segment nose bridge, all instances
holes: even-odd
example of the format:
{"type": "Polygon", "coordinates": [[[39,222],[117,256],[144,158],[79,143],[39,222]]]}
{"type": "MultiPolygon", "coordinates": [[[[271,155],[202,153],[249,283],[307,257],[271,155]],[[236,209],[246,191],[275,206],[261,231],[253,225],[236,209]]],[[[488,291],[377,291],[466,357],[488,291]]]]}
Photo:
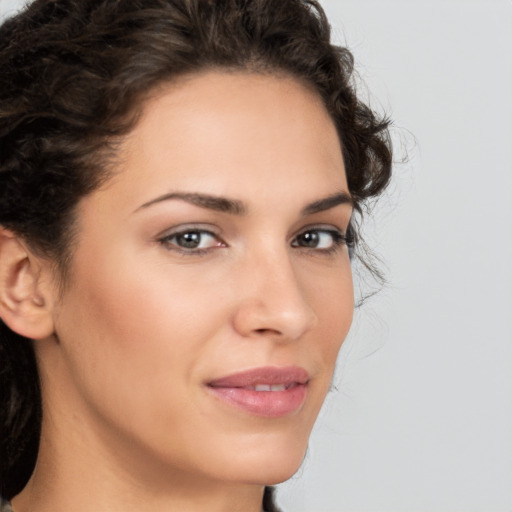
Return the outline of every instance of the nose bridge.
{"type": "Polygon", "coordinates": [[[252,334],[277,336],[288,339],[297,339],[316,323],[316,315],[311,305],[299,275],[294,267],[290,252],[285,248],[276,248],[266,247],[252,254],[246,261],[242,271],[245,276],[243,283],[244,289],[237,313],[237,328],[246,335],[252,334]]]}

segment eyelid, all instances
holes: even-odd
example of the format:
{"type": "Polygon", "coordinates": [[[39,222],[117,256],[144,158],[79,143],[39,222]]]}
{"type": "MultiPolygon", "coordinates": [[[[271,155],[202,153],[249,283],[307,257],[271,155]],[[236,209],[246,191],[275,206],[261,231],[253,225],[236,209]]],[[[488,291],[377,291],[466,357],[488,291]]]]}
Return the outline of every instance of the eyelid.
{"type": "Polygon", "coordinates": [[[220,238],[219,229],[214,225],[206,223],[183,223],[170,228],[168,228],[160,232],[155,238],[157,240],[168,237],[178,235],[182,233],[194,231],[201,231],[207,232],[215,236],[220,238]]]}
{"type": "Polygon", "coordinates": [[[295,238],[301,234],[308,231],[337,232],[344,236],[350,231],[350,227],[345,230],[341,228],[337,225],[333,224],[319,223],[321,224],[311,224],[304,226],[295,232],[292,238],[295,238]]]}
{"type": "Polygon", "coordinates": [[[345,246],[348,247],[350,253],[353,246],[353,238],[351,234],[350,224],[345,231],[334,224],[312,224],[303,227],[294,234],[290,244],[297,249],[305,251],[310,253],[317,254],[329,255],[336,252],[341,248],[345,246]],[[332,246],[326,248],[301,246],[295,243],[300,236],[309,232],[317,232],[328,233],[333,237],[332,246]]]}
{"type": "Polygon", "coordinates": [[[181,254],[192,255],[203,255],[215,249],[223,247],[227,247],[227,244],[214,226],[207,224],[184,224],[166,230],[164,231],[156,237],[156,241],[168,250],[181,254]],[[206,234],[216,239],[220,244],[206,248],[191,248],[187,249],[176,244],[171,244],[170,240],[181,235],[194,232],[199,233],[206,234]]]}

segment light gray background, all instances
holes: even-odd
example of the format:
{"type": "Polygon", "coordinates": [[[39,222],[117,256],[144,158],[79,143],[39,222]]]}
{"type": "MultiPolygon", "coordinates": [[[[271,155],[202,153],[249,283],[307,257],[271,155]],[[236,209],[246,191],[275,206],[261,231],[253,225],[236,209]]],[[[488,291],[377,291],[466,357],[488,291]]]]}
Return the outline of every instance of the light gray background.
{"type": "Polygon", "coordinates": [[[396,183],[378,209],[371,231],[371,241],[388,265],[388,287],[358,313],[352,334],[341,356],[337,391],[331,396],[311,443],[311,449],[301,474],[283,487],[279,500],[285,510],[303,512],[512,512],[512,2],[504,0],[414,1],[323,0],[338,39],[353,49],[360,74],[373,94],[373,104],[390,110],[410,158],[410,164],[396,167],[396,183]]]}
{"type": "MultiPolygon", "coordinates": [[[[396,125],[397,160],[407,151],[410,162],[397,165],[395,182],[367,225],[368,239],[385,262],[388,282],[385,289],[356,313],[353,329],[342,350],[336,381],[313,435],[304,467],[291,481],[279,487],[278,502],[287,512],[512,512],[512,0],[389,0],[323,0],[338,41],[353,49],[359,74],[369,88],[372,105],[390,113],[396,125]]],[[[0,13],[11,12],[22,3],[18,0],[0,0],[0,13]]]]}

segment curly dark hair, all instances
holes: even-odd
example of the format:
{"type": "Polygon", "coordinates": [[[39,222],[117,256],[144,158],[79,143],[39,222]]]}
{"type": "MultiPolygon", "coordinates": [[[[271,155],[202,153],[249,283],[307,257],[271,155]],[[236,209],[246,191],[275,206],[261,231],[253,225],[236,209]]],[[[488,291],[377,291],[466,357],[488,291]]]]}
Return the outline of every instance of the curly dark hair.
{"type": "MultiPolygon", "coordinates": [[[[348,49],[331,44],[329,23],[316,0],[36,0],[16,16],[7,20],[0,28],[0,225],[21,236],[35,251],[52,259],[65,277],[73,246],[74,211],[79,200],[99,187],[112,174],[117,142],[135,126],[145,98],[155,87],[183,75],[207,69],[244,70],[252,73],[286,73],[309,85],[321,97],[339,133],[349,188],[357,212],[361,213],[364,203],[382,192],[390,179],[392,158],[388,119],[379,116],[357,98],[353,76],[353,58],[348,49]]],[[[23,489],[33,469],[37,455],[42,413],[38,374],[31,340],[21,338],[0,321],[0,494],[9,499],[23,489]]],[[[265,492],[266,508],[272,511],[271,491],[265,492]]]]}

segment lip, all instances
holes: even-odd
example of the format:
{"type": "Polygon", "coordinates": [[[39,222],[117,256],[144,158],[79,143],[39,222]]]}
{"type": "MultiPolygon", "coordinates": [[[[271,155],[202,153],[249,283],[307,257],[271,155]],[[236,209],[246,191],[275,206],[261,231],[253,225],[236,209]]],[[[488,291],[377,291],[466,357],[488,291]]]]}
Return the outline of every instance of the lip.
{"type": "Polygon", "coordinates": [[[308,385],[310,377],[306,370],[298,366],[278,367],[268,366],[235,373],[216,379],[207,383],[207,388],[214,396],[227,403],[250,414],[270,418],[282,417],[297,411],[302,407],[306,398],[308,385]],[[256,386],[272,386],[275,390],[255,390],[256,386]]]}

